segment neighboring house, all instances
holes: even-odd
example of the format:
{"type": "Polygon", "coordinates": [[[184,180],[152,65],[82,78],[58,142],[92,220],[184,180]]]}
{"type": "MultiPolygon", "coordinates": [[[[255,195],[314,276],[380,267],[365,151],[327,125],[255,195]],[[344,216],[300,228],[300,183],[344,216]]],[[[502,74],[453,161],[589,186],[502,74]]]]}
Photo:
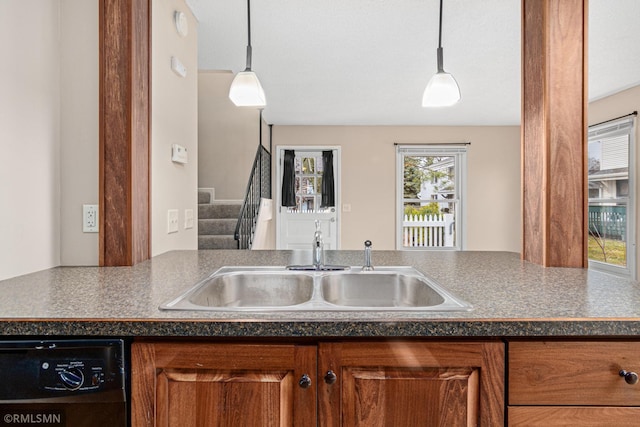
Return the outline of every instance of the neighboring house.
{"type": "Polygon", "coordinates": [[[629,193],[628,165],[629,153],[629,144],[627,135],[618,137],[608,138],[594,141],[589,143],[589,173],[588,177],[589,189],[589,199],[614,199],[624,197],[628,197],[629,193]]]}
{"type": "Polygon", "coordinates": [[[417,196],[420,200],[424,200],[426,202],[421,202],[421,206],[429,205],[429,202],[455,198],[454,181],[454,157],[442,157],[437,159],[428,167],[430,179],[426,180],[421,183],[421,189],[417,196]]]}
{"type": "Polygon", "coordinates": [[[618,168],[614,169],[604,170],[589,174],[589,199],[610,199],[628,196],[629,191],[628,168],[618,168]]]}
{"type": "Polygon", "coordinates": [[[589,145],[588,173],[589,219],[589,230],[593,235],[625,241],[627,232],[627,200],[629,196],[629,135],[625,135],[595,139],[591,139],[589,145]]]}

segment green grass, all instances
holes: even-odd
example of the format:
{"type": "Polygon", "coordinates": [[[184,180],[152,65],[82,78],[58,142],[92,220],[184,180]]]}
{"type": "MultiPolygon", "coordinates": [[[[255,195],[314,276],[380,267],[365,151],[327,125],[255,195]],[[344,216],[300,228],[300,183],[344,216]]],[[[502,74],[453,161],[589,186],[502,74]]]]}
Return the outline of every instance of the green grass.
{"type": "Polygon", "coordinates": [[[605,262],[615,265],[626,266],[626,242],[621,240],[605,239],[604,242],[604,251],[606,254],[606,261],[602,249],[593,236],[589,236],[588,245],[588,255],[589,259],[599,261],[605,262]]]}

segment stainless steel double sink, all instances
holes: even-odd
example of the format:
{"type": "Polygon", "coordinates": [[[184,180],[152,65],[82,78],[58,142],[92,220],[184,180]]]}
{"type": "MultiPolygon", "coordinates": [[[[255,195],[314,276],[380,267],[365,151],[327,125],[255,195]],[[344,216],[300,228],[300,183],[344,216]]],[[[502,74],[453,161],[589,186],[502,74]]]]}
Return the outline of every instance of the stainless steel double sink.
{"type": "Polygon", "coordinates": [[[415,269],[404,267],[378,267],[373,271],[364,271],[359,267],[352,267],[343,271],[292,271],[282,267],[223,267],[176,298],[161,305],[159,309],[170,310],[230,311],[445,311],[466,311],[472,309],[471,305],[461,300],[415,269]]]}

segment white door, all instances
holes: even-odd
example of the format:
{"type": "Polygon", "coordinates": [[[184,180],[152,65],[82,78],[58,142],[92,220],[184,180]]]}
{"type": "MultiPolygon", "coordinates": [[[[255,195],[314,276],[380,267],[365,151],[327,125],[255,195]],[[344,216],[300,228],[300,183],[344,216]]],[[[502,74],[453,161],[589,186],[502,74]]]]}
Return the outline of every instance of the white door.
{"type": "Polygon", "coordinates": [[[320,220],[325,249],[338,249],[339,243],[339,209],[340,167],[340,147],[287,147],[281,146],[276,149],[277,154],[276,171],[277,176],[276,245],[277,249],[310,249],[315,230],[315,221],[320,220]],[[295,152],[294,169],[295,206],[282,206],[283,194],[283,181],[285,150],[291,150],[295,152]],[[333,206],[322,206],[322,182],[324,174],[323,157],[323,151],[332,151],[333,163],[335,199],[333,206]]]}

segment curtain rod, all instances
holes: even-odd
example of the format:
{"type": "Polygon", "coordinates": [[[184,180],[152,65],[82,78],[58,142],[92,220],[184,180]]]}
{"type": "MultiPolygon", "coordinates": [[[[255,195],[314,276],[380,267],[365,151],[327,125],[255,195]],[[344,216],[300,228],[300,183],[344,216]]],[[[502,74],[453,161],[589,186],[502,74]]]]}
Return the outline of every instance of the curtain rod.
{"type": "Polygon", "coordinates": [[[394,146],[402,145],[405,146],[413,146],[436,145],[440,146],[444,145],[453,146],[462,146],[471,145],[471,142],[453,143],[448,143],[444,142],[438,143],[402,143],[394,142],[394,146]]]}
{"type": "Polygon", "coordinates": [[[591,125],[590,125],[587,127],[592,127],[597,126],[610,122],[621,119],[627,117],[632,116],[636,116],[638,115],[638,111],[632,111],[634,112],[611,119],[598,123],[591,125]]]}

